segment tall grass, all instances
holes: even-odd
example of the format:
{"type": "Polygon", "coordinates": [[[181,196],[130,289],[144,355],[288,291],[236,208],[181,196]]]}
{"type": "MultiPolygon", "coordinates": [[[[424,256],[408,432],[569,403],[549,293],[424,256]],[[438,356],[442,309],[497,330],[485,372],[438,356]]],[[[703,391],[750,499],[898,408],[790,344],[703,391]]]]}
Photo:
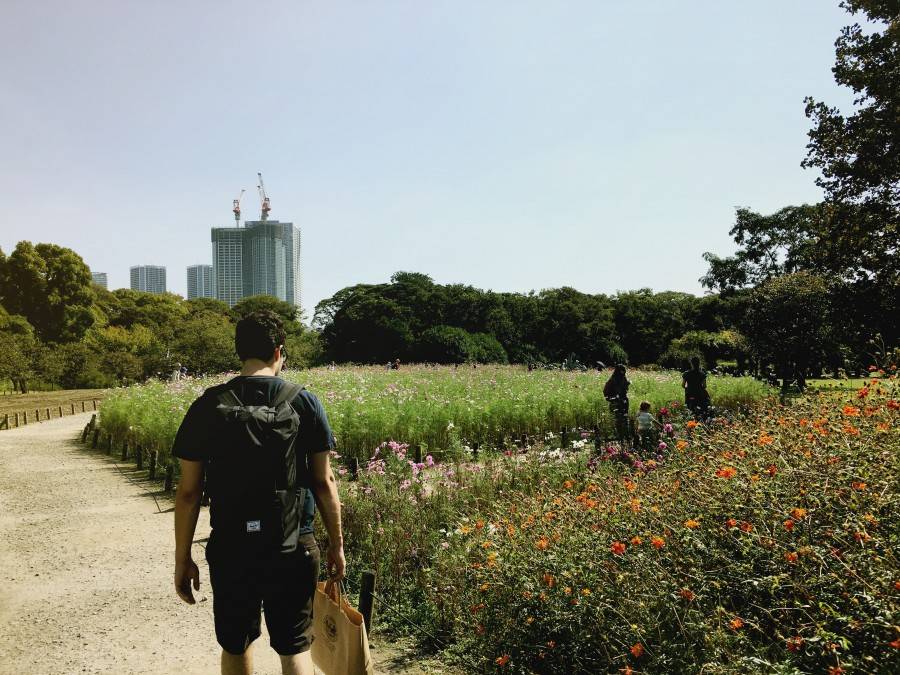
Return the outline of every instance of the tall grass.
{"type": "MultiPolygon", "coordinates": [[[[526,434],[533,437],[563,428],[600,426],[602,433],[611,434],[612,420],[602,390],[609,372],[532,371],[510,366],[459,367],[408,366],[396,372],[379,367],[324,368],[286,372],[287,379],[303,383],[322,400],[343,456],[367,460],[378,444],[391,439],[422,446],[424,452],[439,457],[466,444],[478,444],[483,448],[502,447],[507,440],[526,434]]],[[[104,402],[100,422],[104,431],[158,451],[165,462],[175,434],[190,403],[207,387],[225,380],[228,376],[171,383],[152,382],[113,391],[104,402]]],[[[632,411],[645,399],[657,409],[683,399],[680,375],[673,371],[649,372],[632,371],[629,375],[632,382],[630,393],[632,411]]],[[[736,408],[764,396],[766,386],[749,378],[710,377],[709,388],[715,405],[736,408]]]]}

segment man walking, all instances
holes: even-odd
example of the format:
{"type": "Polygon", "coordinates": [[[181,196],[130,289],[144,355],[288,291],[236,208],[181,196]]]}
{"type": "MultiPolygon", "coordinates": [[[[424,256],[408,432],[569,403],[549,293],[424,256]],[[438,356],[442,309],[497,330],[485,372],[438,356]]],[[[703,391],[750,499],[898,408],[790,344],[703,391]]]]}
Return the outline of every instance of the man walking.
{"type": "Polygon", "coordinates": [[[682,373],[682,386],[685,391],[685,404],[695,416],[705,416],[708,410],[710,402],[710,398],[706,386],[707,374],[701,367],[699,358],[695,356],[690,359],[691,368],[682,373]]]}
{"type": "Polygon", "coordinates": [[[242,363],[241,374],[224,384],[209,389],[192,404],[177,433],[172,453],[180,458],[181,470],[175,505],[175,588],[180,598],[191,605],[195,602],[191,588],[199,589],[199,571],[190,554],[200,506],[204,472],[210,497],[211,534],[206,549],[212,588],[216,637],[222,648],[221,671],[225,675],[245,675],[252,672],[251,643],[259,636],[262,608],[273,649],[280,655],[284,675],[313,675],[311,655],[313,599],[319,572],[319,550],[313,535],[313,520],[317,504],[328,534],[327,570],[332,579],[342,579],[345,567],[339,498],[330,464],[330,451],[335,445],[323,406],[313,394],[278,377],[287,357],[284,346],[285,333],[281,320],[272,311],[258,311],[242,319],[236,326],[235,346],[242,363]]]}

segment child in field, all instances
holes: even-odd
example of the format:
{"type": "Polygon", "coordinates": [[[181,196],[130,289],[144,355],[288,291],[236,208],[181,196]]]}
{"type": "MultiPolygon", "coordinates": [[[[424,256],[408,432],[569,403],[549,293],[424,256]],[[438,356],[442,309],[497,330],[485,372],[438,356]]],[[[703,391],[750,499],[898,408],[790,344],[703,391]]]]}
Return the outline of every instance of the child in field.
{"type": "Polygon", "coordinates": [[[650,451],[653,447],[656,434],[656,427],[660,426],[659,423],[650,412],[651,406],[650,401],[642,401],[639,407],[639,412],[637,416],[637,423],[639,440],[641,449],[645,451],[650,451]]]}

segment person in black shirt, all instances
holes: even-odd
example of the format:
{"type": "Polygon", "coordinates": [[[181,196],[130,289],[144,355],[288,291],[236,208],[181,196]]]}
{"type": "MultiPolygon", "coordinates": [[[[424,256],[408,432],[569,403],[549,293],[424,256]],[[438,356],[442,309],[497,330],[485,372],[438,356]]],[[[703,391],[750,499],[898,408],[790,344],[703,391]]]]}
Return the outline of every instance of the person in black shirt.
{"type": "Polygon", "coordinates": [[[631,384],[627,377],[625,364],[617,364],[612,374],[604,386],[604,396],[609,403],[610,410],[614,417],[616,436],[621,443],[632,437],[628,419],[629,406],[628,391],[631,384]]]}
{"type": "MultiPolygon", "coordinates": [[[[343,579],[345,567],[339,498],[330,464],[330,451],[336,445],[324,409],[314,394],[301,389],[290,404],[299,418],[299,428],[293,448],[296,453],[297,484],[308,488],[297,492],[299,517],[290,527],[298,527],[299,532],[288,532],[298,544],[291,550],[252,550],[221,525],[227,514],[218,511],[214,492],[211,507],[211,533],[206,551],[213,593],[213,609],[217,640],[222,647],[221,668],[223,675],[252,673],[251,644],[260,634],[260,613],[263,608],[273,649],[280,654],[283,674],[312,675],[313,668],[309,650],[312,639],[312,605],[319,572],[319,548],[313,536],[313,520],[317,504],[328,534],[327,571],[333,580],[343,579]]],[[[203,478],[207,464],[215,465],[217,452],[225,448],[223,417],[215,410],[222,394],[230,389],[244,406],[271,406],[282,387],[289,386],[278,376],[285,364],[285,333],[281,320],[271,311],[260,311],[243,318],[236,326],[236,348],[243,365],[240,375],[220,386],[210,388],[191,405],[177,433],[172,454],[180,459],[181,471],[175,506],[175,589],[180,598],[191,605],[195,602],[191,588],[199,589],[199,569],[190,556],[200,506],[203,478]]]]}
{"type": "Polygon", "coordinates": [[[710,398],[706,386],[706,381],[707,377],[706,373],[700,366],[700,359],[696,356],[691,358],[691,368],[682,374],[682,385],[685,391],[685,404],[692,412],[695,416],[705,414],[710,405],[710,398]]]}

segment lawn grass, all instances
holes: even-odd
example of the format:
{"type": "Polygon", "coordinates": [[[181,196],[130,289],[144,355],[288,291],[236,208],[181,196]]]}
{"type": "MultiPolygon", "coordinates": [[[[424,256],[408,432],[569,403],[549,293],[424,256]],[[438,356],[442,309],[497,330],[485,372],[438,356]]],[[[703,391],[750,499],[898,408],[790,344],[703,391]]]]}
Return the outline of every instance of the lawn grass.
{"type": "Polygon", "coordinates": [[[0,395],[0,423],[6,414],[10,416],[9,426],[15,428],[14,414],[19,412],[20,418],[20,426],[24,421],[24,412],[28,413],[29,422],[35,421],[35,410],[39,411],[40,419],[45,420],[48,407],[50,411],[50,418],[59,418],[59,407],[63,406],[63,415],[71,415],[71,404],[75,405],[76,413],[80,413],[83,400],[87,410],[93,410],[93,400],[100,401],[106,396],[108,390],[102,389],[83,389],[81,390],[66,390],[39,392],[30,392],[26,394],[10,394],[0,395]]]}

